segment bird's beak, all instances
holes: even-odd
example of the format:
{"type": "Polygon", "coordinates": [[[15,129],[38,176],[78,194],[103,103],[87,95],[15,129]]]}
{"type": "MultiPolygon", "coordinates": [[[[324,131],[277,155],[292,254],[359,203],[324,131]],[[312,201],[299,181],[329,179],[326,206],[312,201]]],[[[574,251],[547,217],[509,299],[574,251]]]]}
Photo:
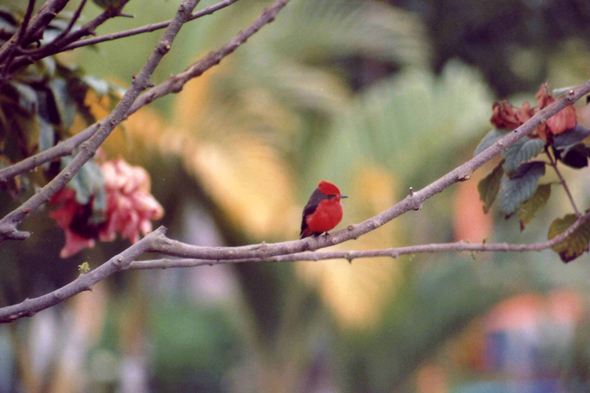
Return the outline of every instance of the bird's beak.
{"type": "Polygon", "coordinates": [[[348,196],[346,195],[340,195],[339,198],[348,198],[348,196]]]}

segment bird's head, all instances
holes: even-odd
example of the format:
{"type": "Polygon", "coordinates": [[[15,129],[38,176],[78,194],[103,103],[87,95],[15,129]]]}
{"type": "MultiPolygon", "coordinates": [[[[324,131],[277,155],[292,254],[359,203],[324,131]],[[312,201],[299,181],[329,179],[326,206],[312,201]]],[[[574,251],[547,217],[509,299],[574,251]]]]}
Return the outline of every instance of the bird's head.
{"type": "Polygon", "coordinates": [[[329,200],[334,199],[338,200],[342,198],[348,198],[348,196],[346,195],[342,195],[339,189],[333,184],[327,181],[323,180],[319,182],[318,187],[322,193],[324,193],[328,198],[329,200]]]}

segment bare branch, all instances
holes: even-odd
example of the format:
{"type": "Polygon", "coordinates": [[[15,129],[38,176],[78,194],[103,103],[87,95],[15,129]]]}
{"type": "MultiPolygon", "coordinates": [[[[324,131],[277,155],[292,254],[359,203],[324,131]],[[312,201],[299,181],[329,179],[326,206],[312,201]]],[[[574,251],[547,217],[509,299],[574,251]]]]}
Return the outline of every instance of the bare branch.
{"type": "MultiPolygon", "coordinates": [[[[8,167],[0,170],[0,183],[21,174],[31,170],[47,162],[60,157],[72,154],[76,147],[90,138],[98,129],[96,123],[66,141],[8,167]]],[[[218,64],[221,59],[236,50],[238,46],[242,44],[265,24],[271,22],[279,11],[290,0],[279,0],[269,9],[264,11],[245,31],[241,32],[217,51],[213,52],[191,67],[198,69],[200,73],[192,77],[196,77],[200,75],[210,68],[218,64]]],[[[132,106],[125,115],[125,120],[143,106],[149,104],[155,99],[171,93],[173,91],[161,92],[158,97],[150,97],[153,90],[139,97],[141,104],[137,104],[132,106]]],[[[164,90],[165,87],[171,88],[170,81],[173,77],[167,81],[155,87],[164,90]]],[[[191,78],[183,77],[182,86],[191,78]]],[[[234,2],[239,0],[228,0],[234,2]]],[[[201,11],[206,12],[207,8],[201,11]]]]}
{"type": "Polygon", "coordinates": [[[558,168],[557,162],[554,158],[549,151],[548,146],[545,146],[545,152],[548,157],[550,161],[550,164],[554,169],[560,181],[560,183],[563,187],[568,197],[577,217],[580,217],[581,215],[577,207],[572,195],[566,182],[558,168]]]}
{"type": "MultiPolygon", "coordinates": [[[[405,254],[429,253],[447,251],[496,252],[508,252],[539,251],[547,249],[562,242],[583,224],[590,219],[590,212],[583,216],[578,218],[574,224],[561,234],[549,241],[532,244],[470,244],[465,242],[423,245],[379,250],[315,252],[265,257],[265,244],[238,248],[215,248],[231,258],[241,249],[248,249],[252,251],[251,255],[260,255],[252,258],[215,260],[207,259],[163,259],[147,261],[134,261],[143,253],[153,251],[157,244],[171,242],[165,235],[165,227],[160,227],[120,254],[114,257],[96,269],[79,277],[67,285],[48,294],[32,299],[26,299],[21,303],[0,309],[0,323],[8,323],[20,318],[33,316],[38,312],[56,305],[84,291],[91,290],[94,285],[114,273],[123,270],[136,270],[196,267],[206,265],[210,266],[222,264],[237,263],[313,261],[341,258],[352,261],[353,259],[386,256],[395,258],[405,254]]],[[[200,249],[205,250],[210,248],[203,247],[200,249]]]]}
{"type": "MultiPolygon", "coordinates": [[[[42,33],[46,27],[65,6],[70,0],[48,0],[39,10],[31,22],[27,32],[25,32],[23,40],[25,44],[40,38],[39,33],[42,35],[42,33]]],[[[4,63],[13,47],[15,46],[17,38],[17,34],[16,34],[0,48],[0,63],[4,63]]]]}
{"type": "Polygon", "coordinates": [[[21,303],[11,306],[0,308],[0,323],[7,323],[26,316],[30,317],[39,311],[46,309],[62,302],[82,292],[91,290],[95,284],[114,273],[120,270],[140,255],[146,251],[152,239],[165,233],[165,229],[161,227],[147,236],[121,253],[115,256],[96,269],[88,273],[82,274],[75,280],[61,288],[48,294],[32,299],[26,299],[21,303]]]}
{"type": "Polygon", "coordinates": [[[10,69],[7,65],[3,66],[3,72],[10,71],[14,73],[19,69],[35,62],[40,59],[60,52],[62,48],[83,37],[94,33],[95,29],[110,19],[121,15],[121,11],[129,0],[122,0],[118,6],[114,7],[110,7],[104,11],[92,20],[74,31],[62,37],[62,35],[50,43],[40,48],[29,50],[22,49],[10,69]]]}
{"type": "MultiPolygon", "coordinates": [[[[28,5],[23,21],[15,35],[16,36],[14,40],[8,40],[7,46],[5,66],[3,70],[1,75],[0,80],[5,80],[7,72],[9,68],[13,61],[16,51],[22,44],[24,40],[26,33],[34,8],[36,0],[29,0],[28,5]]],[[[0,53],[0,57],[2,56],[0,53]]]]}
{"type": "Polygon", "coordinates": [[[128,110],[140,93],[150,85],[150,79],[153,72],[165,54],[171,49],[171,45],[183,24],[187,22],[192,12],[200,0],[184,0],[181,4],[173,21],[163,34],[160,40],[137,76],[133,80],[131,85],[115,108],[104,120],[94,135],[87,141],[82,144],[80,150],[72,160],[57,176],[19,207],[0,220],[0,241],[7,239],[15,239],[22,240],[28,237],[30,233],[17,231],[17,226],[31,213],[45,203],[71,180],[85,163],[95,155],[96,151],[116,126],[122,122],[128,110]]]}
{"type": "MultiPolygon", "coordinates": [[[[66,51],[85,46],[93,45],[107,41],[111,41],[136,35],[154,31],[165,28],[171,23],[171,20],[156,23],[132,29],[78,41],[71,44],[61,49],[61,51],[66,51]]],[[[192,14],[189,20],[191,21],[204,16],[209,15],[238,1],[239,0],[225,0],[205,8],[192,14]]]]}
{"type": "Polygon", "coordinates": [[[463,241],[451,243],[420,245],[374,250],[350,251],[330,251],[299,253],[266,257],[218,260],[190,258],[178,259],[166,259],[135,261],[128,265],[125,270],[163,269],[170,268],[185,268],[203,266],[212,266],[222,264],[272,262],[318,261],[332,259],[345,259],[351,262],[355,259],[382,257],[398,258],[399,256],[423,253],[434,253],[451,251],[458,252],[519,252],[542,251],[550,248],[562,242],[581,226],[590,219],[590,212],[579,218],[572,226],[562,233],[549,241],[527,244],[493,243],[468,243],[463,241]]]}
{"type": "Polygon", "coordinates": [[[87,1],[88,0],[82,0],[79,6],[72,17],[65,30],[60,33],[54,40],[53,43],[57,44],[58,43],[71,31],[76,22],[79,18],[84,7],[87,1]]]}
{"type": "Polygon", "coordinates": [[[276,0],[274,4],[269,8],[264,10],[260,16],[246,29],[240,32],[233,38],[219,49],[210,53],[205,57],[189,67],[183,72],[171,77],[166,81],[156,86],[149,91],[141,95],[130,109],[128,116],[135,112],[141,107],[150,103],[156,99],[171,93],[178,93],[189,80],[201,75],[210,68],[218,64],[225,57],[232,53],[249,38],[258,31],[265,25],[273,21],[278,13],[290,0],[276,0]]]}
{"type": "Polygon", "coordinates": [[[0,170],[0,184],[18,175],[34,169],[39,166],[54,159],[72,154],[79,145],[92,137],[99,128],[101,123],[99,122],[89,127],[70,138],[65,141],[59,143],[55,146],[23,160],[6,168],[0,170]]]}

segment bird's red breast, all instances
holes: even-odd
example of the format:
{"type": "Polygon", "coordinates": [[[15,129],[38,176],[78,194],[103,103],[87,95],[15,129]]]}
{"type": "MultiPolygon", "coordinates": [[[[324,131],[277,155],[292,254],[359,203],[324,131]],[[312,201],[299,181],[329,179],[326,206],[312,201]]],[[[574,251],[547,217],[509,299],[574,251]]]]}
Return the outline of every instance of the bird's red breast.
{"type": "Polygon", "coordinates": [[[341,194],[338,188],[334,185],[326,181],[321,181],[318,185],[318,187],[311,196],[307,204],[304,209],[303,213],[300,236],[302,238],[314,235],[317,236],[332,229],[341,221],[343,214],[342,206],[340,202],[341,198],[346,198],[346,196],[341,194]]]}

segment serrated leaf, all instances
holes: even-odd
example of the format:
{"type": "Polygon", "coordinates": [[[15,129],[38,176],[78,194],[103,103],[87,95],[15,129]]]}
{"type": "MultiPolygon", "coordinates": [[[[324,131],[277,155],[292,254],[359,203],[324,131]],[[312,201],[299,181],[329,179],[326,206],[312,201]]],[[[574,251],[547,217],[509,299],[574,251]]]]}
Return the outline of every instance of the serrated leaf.
{"type": "Polygon", "coordinates": [[[530,199],[523,203],[521,205],[519,212],[520,227],[522,231],[528,223],[529,224],[539,210],[545,206],[548,201],[550,197],[551,191],[551,184],[542,184],[544,185],[539,185],[536,191],[530,199]]]}
{"type": "MultiPolygon", "coordinates": [[[[552,247],[553,250],[559,254],[563,262],[570,262],[589,250],[590,234],[590,221],[588,221],[583,224],[562,242],[552,247]]],[[[577,219],[576,215],[572,214],[568,214],[563,218],[556,219],[550,226],[548,234],[548,239],[550,240],[567,230],[577,219]]]]}
{"type": "Polygon", "coordinates": [[[533,196],[537,188],[538,182],[545,172],[545,163],[537,161],[525,163],[520,165],[513,174],[511,178],[504,176],[501,183],[500,190],[500,210],[508,217],[518,210],[521,203],[526,201],[533,196]]]}
{"type": "Polygon", "coordinates": [[[496,197],[500,188],[501,180],[504,173],[503,166],[503,160],[483,179],[478,183],[478,187],[480,198],[484,203],[483,210],[487,214],[496,197]]]}
{"type": "Polygon", "coordinates": [[[482,152],[504,137],[509,134],[510,130],[497,129],[493,129],[484,137],[475,150],[474,155],[475,156],[482,152]]]}
{"type": "Polygon", "coordinates": [[[521,163],[529,160],[539,154],[543,150],[546,141],[543,139],[533,139],[526,136],[516,142],[506,150],[503,154],[505,160],[504,169],[507,173],[512,173],[521,163]]]}
{"type": "Polygon", "coordinates": [[[553,140],[552,143],[554,147],[560,150],[564,150],[568,147],[575,145],[583,141],[586,137],[590,136],[590,130],[578,124],[571,129],[567,130],[562,133],[558,135],[553,136],[553,140]]]}

